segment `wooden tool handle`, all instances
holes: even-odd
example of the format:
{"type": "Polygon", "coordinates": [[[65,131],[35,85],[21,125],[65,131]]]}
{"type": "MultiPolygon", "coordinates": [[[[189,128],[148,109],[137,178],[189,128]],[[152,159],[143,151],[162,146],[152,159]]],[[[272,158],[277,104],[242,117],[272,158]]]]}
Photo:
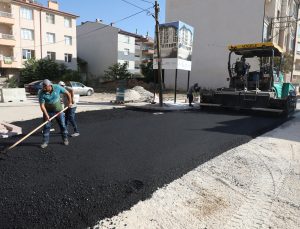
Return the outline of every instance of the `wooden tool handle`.
{"type": "Polygon", "coordinates": [[[56,114],[48,120],[43,123],[39,126],[33,130],[21,139],[11,146],[6,149],[9,150],[10,150],[22,142],[38,130],[49,122],[51,121],[63,112],[67,110],[68,108],[69,107],[65,107],[63,110],[56,114]]]}

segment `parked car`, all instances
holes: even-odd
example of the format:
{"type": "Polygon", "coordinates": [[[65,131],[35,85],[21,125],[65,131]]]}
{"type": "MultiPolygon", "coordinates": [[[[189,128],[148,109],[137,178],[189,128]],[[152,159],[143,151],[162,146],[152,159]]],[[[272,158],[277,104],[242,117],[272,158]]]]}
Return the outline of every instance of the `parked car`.
{"type": "Polygon", "coordinates": [[[37,95],[40,89],[41,91],[42,87],[42,84],[43,80],[37,80],[39,81],[34,81],[28,84],[25,84],[24,87],[26,92],[31,94],[32,95],[37,95]]]}
{"type": "Polygon", "coordinates": [[[88,87],[81,83],[79,82],[71,81],[67,83],[67,86],[71,87],[73,90],[75,95],[76,94],[89,96],[92,95],[94,93],[94,89],[92,87],[88,87]]]}

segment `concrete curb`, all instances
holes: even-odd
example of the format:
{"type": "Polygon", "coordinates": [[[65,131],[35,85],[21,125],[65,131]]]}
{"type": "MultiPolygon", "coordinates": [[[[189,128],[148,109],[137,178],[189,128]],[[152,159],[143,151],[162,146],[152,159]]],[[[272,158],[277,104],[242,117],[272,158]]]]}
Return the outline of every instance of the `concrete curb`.
{"type": "Polygon", "coordinates": [[[194,104],[194,107],[189,107],[188,104],[179,103],[177,104],[169,103],[165,103],[164,102],[163,107],[160,107],[158,103],[154,104],[144,103],[128,103],[130,104],[125,104],[125,107],[128,109],[142,111],[146,111],[151,112],[155,111],[156,112],[167,112],[182,111],[199,110],[199,106],[198,104],[194,104]]]}
{"type": "Polygon", "coordinates": [[[7,131],[8,132],[4,133],[0,131],[0,138],[6,138],[11,137],[17,135],[21,135],[22,133],[22,128],[14,125],[3,122],[0,122],[0,126],[4,126],[7,130],[7,131]]]}

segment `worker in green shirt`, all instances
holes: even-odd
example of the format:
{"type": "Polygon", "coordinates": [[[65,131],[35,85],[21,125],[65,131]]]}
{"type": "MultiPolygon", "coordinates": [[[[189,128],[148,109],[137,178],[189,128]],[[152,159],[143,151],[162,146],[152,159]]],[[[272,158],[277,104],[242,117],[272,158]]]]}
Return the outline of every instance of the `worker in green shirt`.
{"type": "MultiPolygon", "coordinates": [[[[40,107],[43,113],[44,122],[48,120],[55,115],[63,110],[63,108],[60,99],[60,95],[63,94],[67,96],[68,102],[68,106],[71,107],[72,103],[71,97],[69,92],[65,89],[57,84],[53,84],[46,78],[43,82],[43,87],[39,94],[39,99],[40,107]]],[[[68,136],[68,132],[65,123],[65,116],[62,111],[56,118],[60,128],[64,145],[69,145],[68,136]]],[[[44,148],[48,147],[50,134],[51,122],[49,122],[44,126],[43,133],[43,141],[40,148],[44,148]]]]}

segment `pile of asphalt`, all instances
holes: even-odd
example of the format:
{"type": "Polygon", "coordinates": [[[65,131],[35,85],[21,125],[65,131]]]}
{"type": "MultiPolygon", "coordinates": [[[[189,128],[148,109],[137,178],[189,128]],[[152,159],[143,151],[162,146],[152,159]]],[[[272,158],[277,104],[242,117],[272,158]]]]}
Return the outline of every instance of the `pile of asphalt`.
{"type": "MultiPolygon", "coordinates": [[[[180,177],[196,167],[232,148],[249,141],[258,134],[275,127],[284,122],[282,118],[273,118],[243,115],[196,112],[179,112],[156,115],[149,113],[115,109],[111,110],[79,113],[77,117],[81,135],[76,138],[71,138],[69,147],[62,145],[61,136],[57,133],[51,133],[50,146],[44,150],[40,149],[41,137],[40,131],[16,148],[8,153],[0,162],[0,228],[33,228],[37,227],[46,228],[82,228],[94,225],[98,221],[107,217],[111,217],[122,211],[127,210],[139,201],[149,198],[154,191],[180,177]]],[[[23,128],[23,133],[27,133],[41,123],[41,118],[29,121],[15,123],[23,128]]],[[[20,138],[15,137],[10,139],[0,139],[0,145],[3,149],[20,138]]]]}

